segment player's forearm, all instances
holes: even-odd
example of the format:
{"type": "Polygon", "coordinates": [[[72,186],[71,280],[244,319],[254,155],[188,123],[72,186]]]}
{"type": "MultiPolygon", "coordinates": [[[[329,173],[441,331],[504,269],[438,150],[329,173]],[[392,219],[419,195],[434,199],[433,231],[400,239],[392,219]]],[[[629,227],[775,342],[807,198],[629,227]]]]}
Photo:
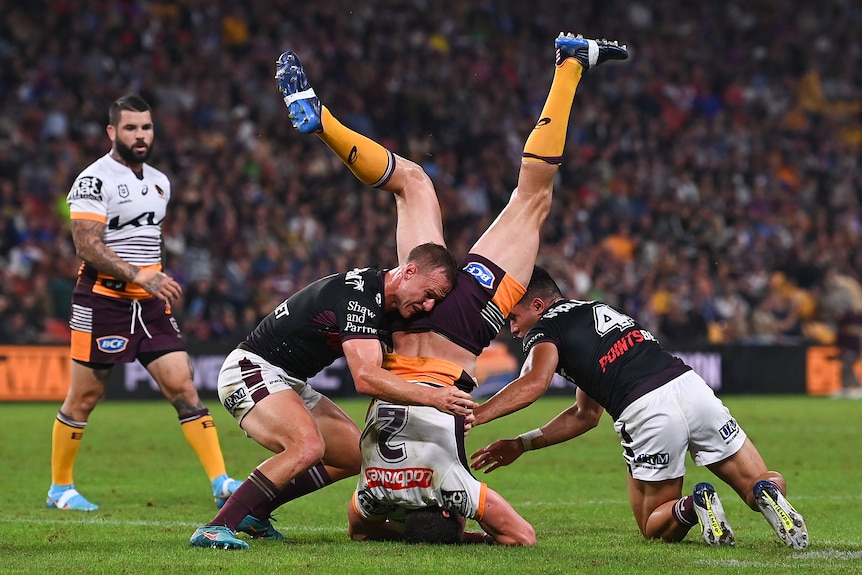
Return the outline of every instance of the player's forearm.
{"type": "Polygon", "coordinates": [[[575,405],[561,413],[541,428],[542,432],[542,437],[536,442],[534,442],[534,448],[537,448],[564,442],[579,436],[592,429],[597,425],[597,421],[591,413],[586,413],[575,405]]]}
{"type": "Polygon", "coordinates": [[[103,236],[105,227],[102,223],[86,220],[72,220],[71,226],[73,239],[77,255],[85,262],[101,273],[111,276],[124,281],[132,282],[140,269],[136,266],[125,261],[104,243],[103,236]]]}
{"type": "Polygon", "coordinates": [[[475,425],[483,424],[493,420],[515,412],[531,405],[544,393],[547,387],[531,382],[515,380],[484,403],[474,409],[475,425]]]}
{"type": "Polygon", "coordinates": [[[97,239],[84,246],[79,246],[77,250],[78,255],[81,259],[101,273],[105,274],[124,281],[133,282],[141,268],[127,262],[121,258],[101,241],[97,239]]]}
{"type": "Polygon", "coordinates": [[[370,368],[354,375],[355,386],[358,393],[379,399],[388,402],[404,405],[432,405],[429,387],[412,384],[400,377],[382,368],[370,368]]]}

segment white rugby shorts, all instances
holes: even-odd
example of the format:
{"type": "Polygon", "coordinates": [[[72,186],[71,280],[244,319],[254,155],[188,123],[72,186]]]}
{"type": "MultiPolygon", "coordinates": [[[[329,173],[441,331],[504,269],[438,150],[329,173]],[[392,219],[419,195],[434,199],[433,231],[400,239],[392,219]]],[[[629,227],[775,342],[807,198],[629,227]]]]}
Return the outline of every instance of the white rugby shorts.
{"type": "Polygon", "coordinates": [[[323,396],[304,381],[289,375],[282,369],[253,353],[240,349],[234,349],[226,358],[219,373],[218,380],[218,394],[223,405],[234,417],[240,425],[246,414],[264,397],[278,392],[291,391],[298,393],[309,410],[313,409],[323,396]]]}
{"type": "Polygon", "coordinates": [[[685,452],[689,452],[696,465],[705,466],[724,460],[740,450],[747,436],[726,407],[701,377],[692,369],[657,389],[636,400],[626,408],[614,424],[623,448],[623,456],[634,478],[643,481],[661,481],[682,477],[685,473],[685,452]]]}

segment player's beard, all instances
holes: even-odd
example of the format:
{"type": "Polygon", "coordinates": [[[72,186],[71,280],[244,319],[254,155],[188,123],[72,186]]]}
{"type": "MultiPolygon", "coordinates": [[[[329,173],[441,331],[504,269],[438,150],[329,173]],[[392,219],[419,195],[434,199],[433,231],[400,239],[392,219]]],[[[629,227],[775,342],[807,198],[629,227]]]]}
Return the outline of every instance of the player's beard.
{"type": "Polygon", "coordinates": [[[143,142],[138,141],[133,145],[137,145],[143,143],[146,145],[146,149],[142,154],[135,151],[129,146],[127,146],[118,140],[115,140],[115,148],[118,154],[123,161],[130,165],[138,165],[142,164],[148,160],[152,151],[152,143],[148,145],[143,142]]]}

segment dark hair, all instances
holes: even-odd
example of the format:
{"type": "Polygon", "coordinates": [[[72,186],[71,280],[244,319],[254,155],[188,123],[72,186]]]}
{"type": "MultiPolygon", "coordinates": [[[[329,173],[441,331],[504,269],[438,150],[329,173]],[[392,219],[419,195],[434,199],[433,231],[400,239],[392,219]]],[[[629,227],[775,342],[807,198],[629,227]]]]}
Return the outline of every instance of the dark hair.
{"type": "Polygon", "coordinates": [[[410,544],[450,545],[461,543],[462,529],[459,519],[455,513],[444,515],[441,507],[433,506],[408,511],[405,517],[403,534],[404,542],[410,544]]]}
{"type": "Polygon", "coordinates": [[[522,300],[525,299],[531,300],[537,297],[546,301],[557,299],[563,297],[559,287],[549,273],[543,268],[539,266],[534,266],[533,273],[530,281],[522,300]]]}
{"type": "Polygon", "coordinates": [[[136,94],[128,94],[116,100],[112,103],[109,109],[109,124],[116,127],[119,123],[121,111],[145,112],[151,110],[149,104],[140,96],[136,94]]]}
{"type": "Polygon", "coordinates": [[[406,261],[415,263],[421,271],[430,271],[436,269],[442,269],[444,276],[448,283],[454,286],[456,281],[458,269],[458,265],[453,253],[444,246],[432,242],[428,242],[414,247],[409,253],[406,261]]]}

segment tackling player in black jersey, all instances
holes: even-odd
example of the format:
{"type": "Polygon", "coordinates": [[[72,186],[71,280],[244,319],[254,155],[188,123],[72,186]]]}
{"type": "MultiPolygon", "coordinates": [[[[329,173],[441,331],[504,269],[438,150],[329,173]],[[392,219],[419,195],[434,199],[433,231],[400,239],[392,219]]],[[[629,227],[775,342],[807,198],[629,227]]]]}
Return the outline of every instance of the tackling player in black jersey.
{"type": "Polygon", "coordinates": [[[679,359],[664,351],[655,337],[621,309],[599,301],[565,300],[550,274],[536,266],[526,293],[509,315],[512,334],[524,338],[525,361],[520,377],[473,411],[476,426],[529,406],[547,390],[555,371],[577,386],[576,403],[542,427],[512,439],[500,440],[472,454],[472,468],[490,472],[513,461],[528,450],[560,443],[581,435],[597,425],[603,411],[608,410],[620,438],[629,472],[628,483],[631,506],[643,537],[674,542],[683,539],[692,526],[700,521],[703,539],[710,545],[734,545],[734,536],[712,484],[697,483],[692,495],[682,497],[686,451],[698,466],[704,466],[732,487],[751,509],[761,511],[783,542],[791,548],[807,548],[808,536],[803,517],[785,500],[786,482],[782,474],[768,469],[757,449],[703,379],[679,359]]]}

